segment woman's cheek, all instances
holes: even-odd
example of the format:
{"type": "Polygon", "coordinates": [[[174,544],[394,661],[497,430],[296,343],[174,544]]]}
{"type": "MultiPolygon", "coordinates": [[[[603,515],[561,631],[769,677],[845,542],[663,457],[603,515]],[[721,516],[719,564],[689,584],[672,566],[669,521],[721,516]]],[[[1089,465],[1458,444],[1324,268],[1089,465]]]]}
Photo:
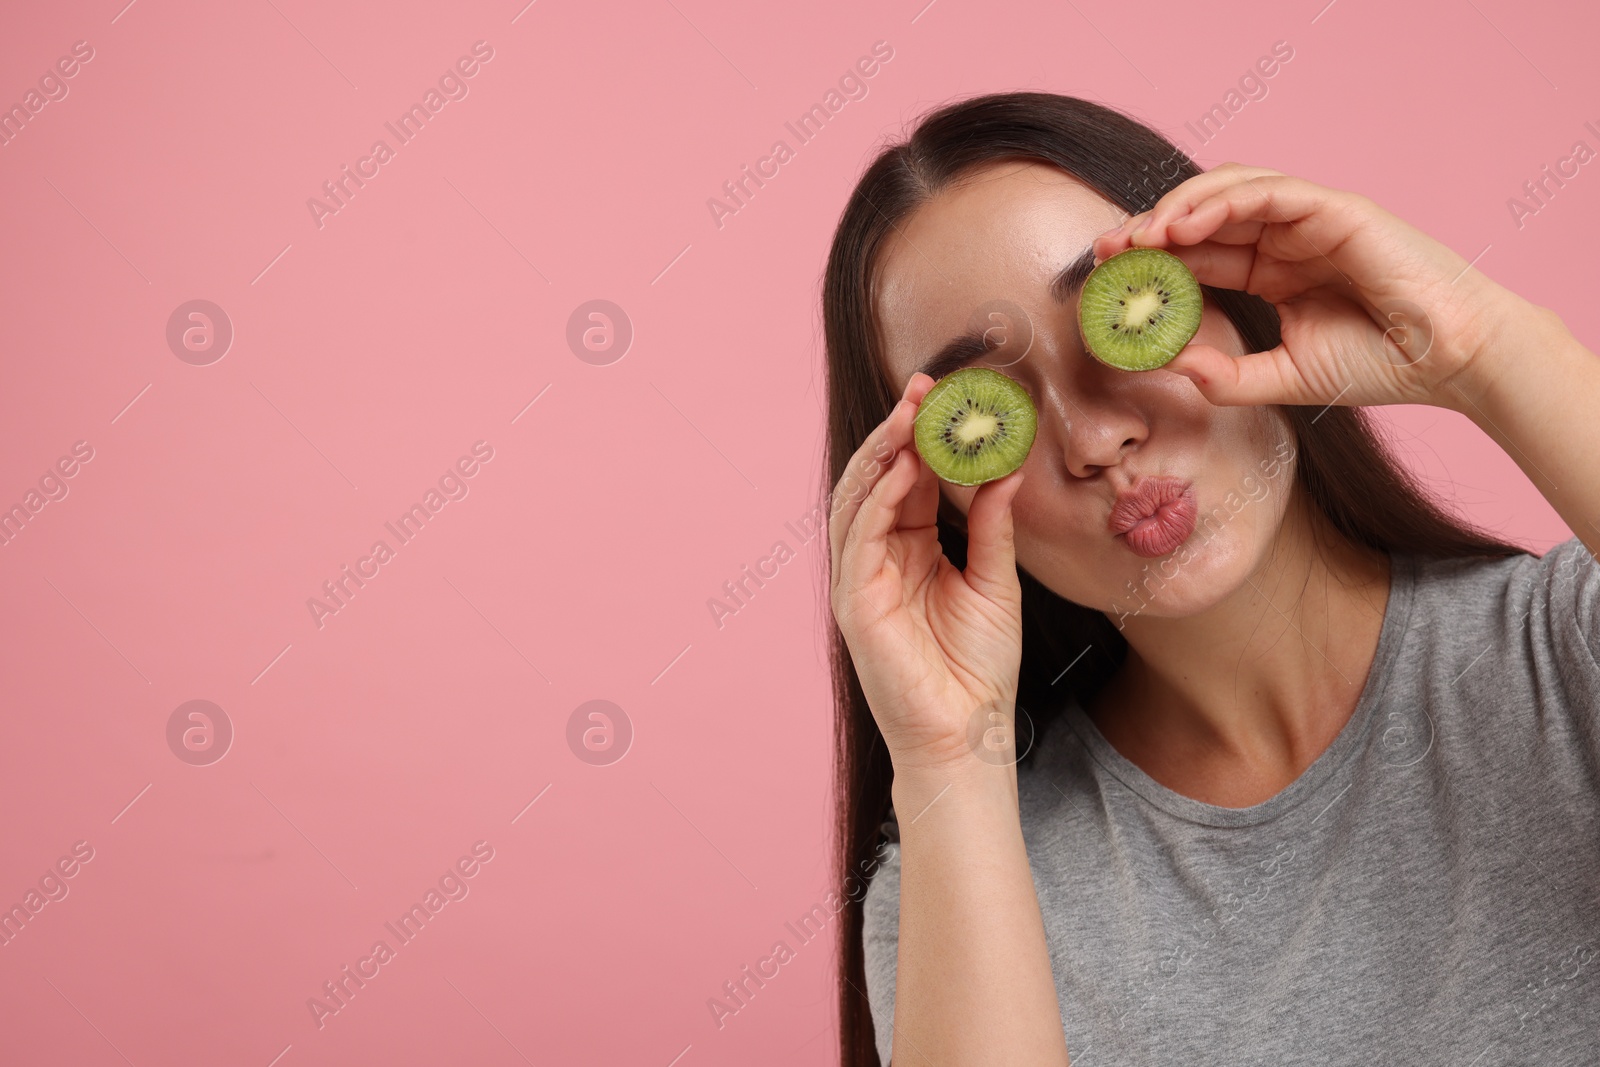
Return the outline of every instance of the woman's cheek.
{"type": "Polygon", "coordinates": [[[1083,547],[1076,544],[1076,532],[1063,526],[1058,519],[1052,519],[1050,512],[1040,505],[1026,480],[1017,495],[1013,498],[1012,511],[1016,555],[1019,565],[1035,573],[1057,569],[1053,558],[1059,553],[1071,554],[1083,547]]]}

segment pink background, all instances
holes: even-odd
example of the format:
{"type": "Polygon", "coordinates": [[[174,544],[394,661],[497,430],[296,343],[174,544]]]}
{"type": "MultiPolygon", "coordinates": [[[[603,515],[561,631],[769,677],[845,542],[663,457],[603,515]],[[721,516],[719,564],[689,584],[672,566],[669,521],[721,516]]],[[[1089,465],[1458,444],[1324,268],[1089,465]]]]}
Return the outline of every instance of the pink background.
{"type": "MultiPolygon", "coordinates": [[[[1506,202],[1600,123],[1592,19],[1566,4],[1477,0],[1445,8],[1358,0],[1145,5],[972,3],[751,5],[712,0],[417,4],[108,0],[11,6],[0,42],[0,103],[18,100],[80,39],[95,55],[0,153],[4,202],[0,505],[9,509],[80,439],[95,455],[0,553],[5,738],[0,748],[0,903],[9,908],[81,839],[95,855],[0,953],[0,1039],[6,1061],[84,1064],[826,1064],[833,1050],[832,953],[825,939],[800,947],[785,928],[826,894],[830,728],[815,550],[786,530],[817,498],[823,420],[816,288],[833,222],[872,146],[930,105],[985,90],[1034,87],[1106,99],[1180,137],[1206,166],[1239,159],[1368,194],[1565,320],[1593,348],[1600,164],[1591,164],[1519,228],[1506,202]],[[307,1004],[479,840],[495,850],[468,887],[319,1029],[307,1004]],[[453,500],[320,629],[305,606],[453,464],[480,439],[495,451],[453,500]],[[320,229],[306,205],[446,71],[482,39],[494,57],[320,229]],[[169,315],[193,298],[220,304],[236,332],[226,356],[204,367],[180,361],[164,338],[169,315]],[[236,733],[225,759],[199,767],[176,758],[165,733],[175,707],[198,698],[220,705],[236,733]],[[568,316],[594,298],[623,307],[635,334],[622,360],[593,366],[567,347],[568,316]],[[566,741],[572,710],[596,698],[622,707],[635,733],[624,760],[583,763],[566,741]],[[1295,55],[1206,146],[1184,130],[1281,39],[1295,55]],[[784,130],[880,40],[894,55],[809,145],[784,130]],[[705,1002],[782,938],[797,957],[719,1029],[705,1002]],[[719,630],[706,602],[781,539],[799,553],[719,630]],[[705,202],[782,138],[796,155],[719,229],[705,202]]],[[[1443,495],[1484,523],[1540,551],[1570,534],[1506,455],[1461,417],[1436,409],[1387,409],[1402,452],[1443,495]]]]}

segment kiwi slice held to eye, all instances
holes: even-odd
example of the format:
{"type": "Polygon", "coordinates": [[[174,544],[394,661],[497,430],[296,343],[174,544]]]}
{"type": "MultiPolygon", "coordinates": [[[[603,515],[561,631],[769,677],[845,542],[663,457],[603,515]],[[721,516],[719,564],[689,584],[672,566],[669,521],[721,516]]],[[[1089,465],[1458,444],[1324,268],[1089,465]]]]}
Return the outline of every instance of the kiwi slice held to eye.
{"type": "Polygon", "coordinates": [[[1080,294],[1079,325],[1086,347],[1095,358],[1121,370],[1139,371],[1156,369],[1171,361],[1191,340],[1199,328],[1203,301],[1201,289],[1193,274],[1177,256],[1158,248],[1130,248],[1105,260],[1090,273],[1080,294]]]}
{"type": "Polygon", "coordinates": [[[956,485],[974,486],[1003,477],[1021,467],[1032,445],[1037,427],[1037,412],[1026,390],[1012,378],[988,368],[972,367],[955,371],[940,379],[923,398],[914,420],[914,443],[919,454],[939,478],[956,485]]]}

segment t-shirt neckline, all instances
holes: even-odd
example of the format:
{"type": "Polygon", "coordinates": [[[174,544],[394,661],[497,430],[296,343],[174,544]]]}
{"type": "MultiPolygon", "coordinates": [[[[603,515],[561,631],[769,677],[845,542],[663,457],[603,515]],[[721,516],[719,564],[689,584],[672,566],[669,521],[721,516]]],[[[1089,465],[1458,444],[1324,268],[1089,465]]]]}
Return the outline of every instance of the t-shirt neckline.
{"type": "Polygon", "coordinates": [[[1312,795],[1359,747],[1392,672],[1393,664],[1409,626],[1418,562],[1408,554],[1390,554],[1390,589],[1376,652],[1354,712],[1334,740],[1298,778],[1269,799],[1243,809],[1218,806],[1183,795],[1159,783],[1110,744],[1073,696],[1066,704],[1062,715],[1098,764],[1129,789],[1159,809],[1183,819],[1210,826],[1231,827],[1261,824],[1278,817],[1312,795]]]}

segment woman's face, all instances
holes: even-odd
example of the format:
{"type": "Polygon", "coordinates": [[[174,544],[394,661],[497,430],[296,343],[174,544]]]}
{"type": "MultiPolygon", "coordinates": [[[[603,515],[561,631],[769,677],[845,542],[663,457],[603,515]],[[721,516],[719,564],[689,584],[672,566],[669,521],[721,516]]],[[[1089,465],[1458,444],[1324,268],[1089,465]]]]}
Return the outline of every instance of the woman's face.
{"type": "MultiPolygon", "coordinates": [[[[1069,264],[1079,285],[1092,258],[1091,241],[1123,220],[1121,210],[1060,169],[1028,161],[1009,161],[985,167],[944,191],[900,223],[881,254],[875,298],[888,374],[897,392],[954,338],[987,331],[991,352],[970,355],[960,366],[988,365],[1014,378],[1029,392],[1039,413],[1038,430],[1013,507],[1018,564],[1060,596],[1106,613],[1120,626],[1130,616],[1181,617],[1205,610],[1239,588],[1264,558],[1285,511],[1294,477],[1292,436],[1280,412],[1265,407],[1213,407],[1187,378],[1169,371],[1126,372],[1104,365],[1086,353],[1077,327],[1077,290],[1069,283],[1051,288],[1069,264]],[[1194,531],[1181,541],[1183,503],[1120,537],[1110,526],[1117,497],[1149,479],[1167,479],[1175,491],[1187,484],[1196,513],[1194,531]]],[[[1232,323],[1208,299],[1195,340],[1237,356],[1245,351],[1232,323]]],[[[941,491],[964,515],[976,490],[941,483],[941,491]]],[[[934,367],[934,377],[957,368],[934,367]]]]}

